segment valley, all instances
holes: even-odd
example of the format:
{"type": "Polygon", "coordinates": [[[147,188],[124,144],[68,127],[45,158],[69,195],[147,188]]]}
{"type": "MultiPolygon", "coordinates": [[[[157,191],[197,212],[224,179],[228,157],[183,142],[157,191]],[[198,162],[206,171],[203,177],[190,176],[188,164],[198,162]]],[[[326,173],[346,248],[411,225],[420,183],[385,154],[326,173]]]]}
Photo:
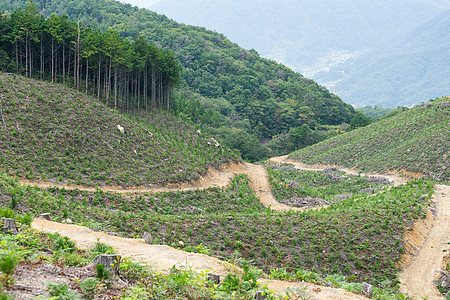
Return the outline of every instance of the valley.
{"type": "MultiPolygon", "coordinates": [[[[151,11],[112,0],[58,0],[38,2],[20,0],[0,2],[0,219],[0,299],[126,299],[208,299],[448,299],[450,295],[450,168],[450,96],[433,99],[408,109],[366,108],[366,116],[322,86],[278,62],[262,58],[256,50],[245,50],[219,33],[200,27],[185,25],[151,11]]],[[[346,11],[346,7],[333,3],[325,12],[346,11]]],[[[339,60],[352,53],[333,48],[339,60]]],[[[430,1],[415,1],[418,7],[432,8],[430,1]]],[[[447,18],[431,23],[443,28],[447,18]]],[[[394,21],[389,22],[412,22],[408,18],[394,21]]],[[[351,8],[361,7],[349,0],[351,8]]]]}
{"type": "MultiPolygon", "coordinates": [[[[159,245],[147,245],[140,239],[129,239],[108,235],[75,225],[57,223],[36,219],[31,225],[36,229],[54,233],[57,232],[63,236],[67,236],[76,243],[77,247],[87,249],[99,242],[103,243],[117,250],[122,257],[130,257],[133,261],[142,262],[151,266],[153,270],[168,274],[173,266],[183,269],[187,268],[196,272],[207,271],[217,274],[225,275],[236,269],[240,272],[240,268],[209,257],[202,254],[188,253],[171,247],[159,245]]],[[[431,201],[438,210],[437,214],[431,217],[433,221],[427,224],[428,228],[432,228],[429,234],[422,237],[416,244],[418,254],[413,256],[411,261],[400,275],[400,285],[403,293],[419,296],[437,297],[436,290],[433,283],[433,276],[424,279],[423,275],[436,274],[440,267],[440,262],[444,255],[441,249],[446,246],[448,236],[449,220],[448,216],[450,212],[448,205],[450,196],[446,186],[438,186],[435,196],[431,201]],[[428,258],[429,264],[425,264],[422,256],[428,258]],[[414,279],[421,283],[428,282],[428,285],[414,283],[414,279]],[[430,245],[436,246],[434,250],[430,250],[430,245]],[[434,269],[430,274],[429,268],[434,269]],[[430,251],[437,253],[432,255],[430,251]],[[439,259],[433,256],[437,254],[439,259]]],[[[288,211],[289,207],[281,205],[273,198],[270,187],[267,173],[262,167],[250,164],[242,164],[223,168],[221,172],[217,171],[207,174],[208,182],[201,187],[197,184],[193,184],[198,188],[209,188],[223,182],[230,181],[232,177],[238,174],[245,174],[249,177],[250,185],[265,206],[269,206],[274,211],[288,211]],[[271,197],[272,201],[263,200],[271,197]]],[[[364,299],[359,296],[347,294],[343,291],[297,283],[297,287],[301,286],[305,288],[308,293],[318,299],[329,299],[326,297],[340,297],[338,299],[364,299]]],[[[271,158],[272,162],[280,164],[291,163],[296,169],[319,172],[325,169],[329,166],[309,166],[290,160],[286,157],[271,158]]],[[[261,279],[261,283],[276,287],[295,287],[296,283],[284,283],[271,279],[261,279]]],[[[391,175],[386,177],[393,185],[406,184],[405,180],[398,176],[391,175]]],[[[133,189],[120,191],[128,194],[145,193],[150,191],[137,191],[133,189]]],[[[345,170],[352,174],[359,174],[353,170],[345,170]]],[[[283,292],[283,289],[275,288],[274,291],[283,292]]],[[[49,188],[50,183],[45,187],[49,188]]]]}

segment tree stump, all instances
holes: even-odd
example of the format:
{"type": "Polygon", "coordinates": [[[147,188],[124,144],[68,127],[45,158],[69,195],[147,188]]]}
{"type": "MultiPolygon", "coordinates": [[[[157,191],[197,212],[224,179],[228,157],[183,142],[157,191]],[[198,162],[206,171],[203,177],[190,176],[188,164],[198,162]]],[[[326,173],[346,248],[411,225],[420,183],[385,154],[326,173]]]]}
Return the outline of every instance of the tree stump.
{"type": "Polygon", "coordinates": [[[215,274],[211,273],[208,273],[208,280],[212,281],[215,284],[220,284],[220,275],[215,274]]]}
{"type": "Polygon", "coordinates": [[[15,222],[15,219],[9,218],[5,218],[3,219],[4,225],[2,230],[6,233],[17,234],[18,232],[15,222]]]}
{"type": "Polygon", "coordinates": [[[147,232],[145,232],[143,238],[146,244],[152,244],[152,239],[151,235],[147,232]]]}
{"type": "Polygon", "coordinates": [[[43,213],[39,215],[41,216],[40,217],[49,221],[51,221],[51,214],[49,213],[43,213]]]}
{"type": "Polygon", "coordinates": [[[111,275],[117,275],[118,273],[119,265],[121,258],[119,255],[109,255],[104,254],[97,256],[94,261],[94,265],[96,265],[100,264],[110,271],[111,275]]]}
{"type": "Polygon", "coordinates": [[[264,300],[268,297],[265,295],[263,295],[263,291],[260,291],[256,292],[256,293],[254,297],[257,300],[264,300]]]}

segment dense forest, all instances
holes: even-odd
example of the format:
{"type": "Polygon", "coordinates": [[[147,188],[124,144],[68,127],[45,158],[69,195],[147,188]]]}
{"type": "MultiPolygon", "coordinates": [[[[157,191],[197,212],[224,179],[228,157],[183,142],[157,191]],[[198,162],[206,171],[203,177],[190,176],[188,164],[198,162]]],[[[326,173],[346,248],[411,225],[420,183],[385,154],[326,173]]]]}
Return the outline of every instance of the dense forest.
{"type": "Polygon", "coordinates": [[[181,67],[171,51],[165,51],[149,43],[139,35],[133,41],[120,37],[116,30],[108,30],[103,32],[70,20],[65,16],[60,17],[53,14],[47,18],[39,14],[33,3],[29,2],[25,9],[20,8],[7,15],[2,16],[0,20],[1,36],[0,44],[1,70],[9,72],[14,72],[30,78],[41,79],[72,85],[78,90],[83,90],[95,95],[115,108],[127,110],[146,109],[157,106],[169,109],[171,102],[171,92],[179,81],[181,67]]]}
{"type": "MultiPolygon", "coordinates": [[[[150,49],[159,49],[162,57],[168,56],[172,58],[168,52],[159,48],[173,50],[174,58],[180,62],[182,69],[180,84],[181,88],[174,92],[173,112],[202,126],[208,131],[219,137],[227,145],[240,150],[244,159],[256,160],[268,155],[282,154],[319,141],[339,131],[336,126],[351,122],[355,114],[353,107],[344,103],[325,88],[282,65],[273,61],[261,58],[256,51],[243,49],[231,42],[223,35],[198,27],[184,25],[145,9],[141,9],[115,1],[107,0],[91,1],[54,0],[36,3],[42,15],[67,17],[76,27],[83,23],[87,31],[96,32],[100,35],[114,35],[118,33],[123,39],[121,44],[129,44],[132,50],[142,44],[148,43],[150,49]],[[272,141],[266,147],[259,144],[261,140],[272,141]]],[[[130,87],[118,86],[117,93],[123,93],[127,89],[130,93],[126,101],[137,101],[129,99],[146,99],[144,84],[151,82],[151,76],[143,78],[151,66],[152,60],[143,65],[135,55],[131,54],[129,59],[122,57],[125,51],[119,51],[122,61],[111,60],[113,72],[109,73],[110,61],[107,56],[100,61],[103,65],[100,80],[108,79],[108,83],[102,87],[114,94],[116,67],[118,77],[117,84],[123,84],[125,80],[130,87]],[[137,60],[135,69],[128,72],[130,61],[137,60]]],[[[14,12],[16,8],[27,6],[24,0],[0,3],[0,9],[7,13],[14,12]]],[[[162,100],[170,94],[176,78],[176,71],[171,76],[163,75],[169,84],[162,83],[162,100]]],[[[87,62],[94,68],[98,61],[96,56],[87,62]]],[[[76,49],[72,49],[71,65],[78,56],[74,54],[76,49]]],[[[38,58],[39,49],[33,51],[34,59],[38,58]]],[[[89,71],[89,75],[96,81],[95,72],[89,71]]],[[[88,61],[81,56],[81,66],[88,61]]],[[[57,50],[69,49],[69,44],[57,50]]],[[[76,42],[70,46],[76,48],[76,42]]],[[[143,101],[138,105],[143,108],[143,101]]],[[[62,73],[61,66],[57,72],[62,73]]],[[[85,55],[90,53],[88,49],[85,55]]]]}

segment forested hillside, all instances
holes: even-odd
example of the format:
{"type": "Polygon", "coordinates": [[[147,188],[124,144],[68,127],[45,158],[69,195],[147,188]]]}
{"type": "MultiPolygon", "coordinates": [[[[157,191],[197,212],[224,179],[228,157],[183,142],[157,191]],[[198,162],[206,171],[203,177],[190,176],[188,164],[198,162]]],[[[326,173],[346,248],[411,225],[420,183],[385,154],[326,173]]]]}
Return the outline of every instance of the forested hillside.
{"type": "Polygon", "coordinates": [[[112,185],[124,187],[158,185],[198,179],[200,174],[204,174],[211,166],[216,166],[237,158],[236,154],[223,147],[217,147],[209,141],[207,135],[199,135],[194,127],[163,111],[155,110],[150,113],[142,112],[138,115],[119,113],[89,96],[70,88],[66,88],[61,85],[3,73],[0,77],[0,153],[0,172],[26,179],[97,186],[112,185]]]}
{"type": "MultiPolygon", "coordinates": [[[[240,149],[243,153],[244,158],[257,159],[267,155],[267,150],[256,144],[259,138],[271,138],[280,134],[287,134],[291,128],[299,128],[304,125],[309,128],[311,142],[322,139],[328,135],[323,126],[349,123],[354,116],[354,109],[313,81],[305,78],[286,67],[273,61],[261,58],[256,51],[245,50],[232,43],[222,35],[202,28],[183,25],[148,10],[108,0],[95,1],[87,0],[80,1],[56,0],[49,3],[40,3],[40,10],[47,15],[54,13],[58,15],[67,14],[71,20],[91,25],[93,29],[107,30],[112,28],[123,37],[135,40],[140,35],[151,45],[173,50],[183,69],[182,74],[181,88],[175,96],[175,112],[195,122],[203,124],[230,144],[237,140],[243,140],[246,144],[234,143],[233,147],[240,149]],[[243,151],[245,147],[250,153],[243,151]]],[[[11,11],[19,6],[25,6],[24,1],[1,3],[0,9],[11,11]]],[[[291,139],[289,146],[296,142],[291,139]]]]}
{"type": "Polygon", "coordinates": [[[60,82],[94,95],[114,108],[125,110],[147,110],[157,107],[163,107],[169,109],[173,104],[171,95],[175,86],[179,83],[180,66],[174,57],[173,52],[164,50],[149,44],[140,35],[131,41],[121,37],[115,30],[108,30],[104,32],[68,20],[67,16],[60,17],[53,14],[47,18],[39,14],[33,3],[29,3],[25,9],[18,9],[0,19],[2,37],[0,44],[1,70],[24,74],[25,77],[48,80],[53,83],[60,82]]]}
{"type": "Polygon", "coordinates": [[[362,170],[383,172],[391,170],[406,171],[425,178],[448,183],[450,179],[450,173],[448,161],[450,156],[450,97],[444,97],[416,107],[370,125],[330,139],[291,154],[290,157],[308,164],[326,164],[357,168],[362,170]]]}

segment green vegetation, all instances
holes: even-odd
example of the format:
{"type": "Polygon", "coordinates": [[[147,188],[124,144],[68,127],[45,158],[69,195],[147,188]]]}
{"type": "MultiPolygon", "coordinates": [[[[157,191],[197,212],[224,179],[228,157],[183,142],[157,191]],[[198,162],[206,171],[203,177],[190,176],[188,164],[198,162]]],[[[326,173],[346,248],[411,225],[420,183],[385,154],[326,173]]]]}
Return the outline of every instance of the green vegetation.
{"type": "Polygon", "coordinates": [[[120,37],[116,31],[110,30],[103,32],[91,28],[68,20],[67,16],[60,17],[55,15],[46,18],[39,14],[33,3],[29,1],[25,9],[17,9],[9,15],[4,15],[0,19],[2,38],[0,46],[3,71],[15,72],[29,78],[44,79],[52,82],[60,82],[72,86],[78,90],[89,92],[109,105],[126,111],[164,107],[168,110],[171,105],[171,97],[174,87],[178,84],[181,69],[172,52],[162,50],[154,45],[150,45],[140,36],[135,37],[133,41],[120,37]]]}
{"type": "Polygon", "coordinates": [[[448,161],[450,154],[450,126],[449,122],[450,106],[450,97],[444,97],[416,107],[370,125],[330,139],[291,154],[290,157],[308,164],[320,163],[348,167],[355,167],[361,170],[383,172],[390,170],[405,170],[428,179],[448,183],[450,179],[450,172],[448,161]]]}
{"type": "MultiPolygon", "coordinates": [[[[186,250],[207,253],[222,257],[241,257],[269,274],[271,269],[286,268],[286,272],[295,274],[299,269],[313,271],[324,275],[337,273],[347,276],[349,282],[370,282],[379,287],[396,286],[397,261],[404,250],[402,243],[402,233],[415,219],[424,217],[427,201],[433,192],[432,185],[422,181],[411,182],[403,186],[395,187],[372,196],[346,199],[318,211],[277,213],[269,210],[231,212],[226,209],[221,211],[202,214],[176,214],[156,213],[137,206],[138,200],[133,204],[132,199],[124,204],[107,207],[110,203],[92,203],[100,192],[84,196],[79,191],[65,192],[55,190],[43,191],[36,188],[20,186],[16,180],[3,176],[0,179],[0,197],[4,206],[8,205],[13,197],[18,197],[17,209],[24,212],[37,212],[48,211],[58,220],[69,218],[76,223],[81,223],[92,228],[116,232],[122,235],[137,237],[145,231],[149,231],[155,244],[163,243],[186,250]]],[[[243,186],[214,191],[227,195],[234,189],[235,196],[248,191],[244,181],[243,186]]],[[[207,209],[211,189],[194,195],[205,199],[205,208],[198,204],[198,209],[207,209]]],[[[116,196],[114,201],[119,201],[122,197],[116,196]]],[[[249,203],[241,197],[241,203],[249,203]]]]}
{"type": "MultiPolygon", "coordinates": [[[[264,211],[264,207],[249,186],[247,177],[243,175],[239,175],[234,178],[229,186],[225,188],[209,188],[205,190],[199,190],[183,192],[169,192],[153,194],[147,193],[132,195],[104,192],[100,190],[94,193],[90,192],[82,192],[78,190],[69,190],[54,188],[49,188],[48,191],[56,198],[65,203],[69,204],[68,210],[89,208],[93,212],[85,211],[79,211],[79,215],[76,219],[85,222],[89,222],[89,215],[95,214],[106,209],[119,211],[126,214],[139,212],[143,212],[142,218],[151,218],[151,215],[157,214],[168,215],[194,215],[199,216],[204,214],[221,213],[231,214],[234,213],[255,213],[264,211]]],[[[32,211],[40,211],[39,206],[35,206],[32,211]]],[[[112,226],[120,226],[120,221],[112,226]]]]}
{"type": "MultiPolygon", "coordinates": [[[[248,140],[252,139],[253,145],[257,145],[257,140],[264,138],[269,139],[280,134],[287,133],[291,127],[298,127],[306,124],[311,130],[319,135],[325,133],[322,126],[349,123],[355,114],[353,107],[344,103],[325,88],[280,64],[260,57],[256,51],[243,49],[231,42],[223,35],[198,27],[183,25],[148,10],[109,0],[93,1],[56,0],[39,3],[46,15],[54,13],[58,15],[67,14],[70,20],[92,25],[93,30],[100,29],[108,35],[112,29],[124,38],[142,42],[147,41],[149,45],[161,46],[174,52],[174,56],[182,66],[181,88],[175,95],[174,113],[199,124],[212,131],[220,131],[226,140],[238,130],[244,131],[248,140]]],[[[256,160],[272,154],[263,151],[252,151],[253,147],[238,148],[246,159],[256,160]]],[[[18,7],[26,7],[26,0],[0,3],[0,9],[11,12],[18,7]]],[[[131,65],[141,70],[143,66],[141,60],[130,60],[125,54],[119,56],[127,68],[131,65]]],[[[4,61],[10,60],[15,57],[14,50],[9,45],[4,61]]],[[[34,50],[40,54],[39,43],[30,40],[31,44],[39,48],[34,50]]],[[[39,55],[33,55],[34,65],[39,65],[39,55]]],[[[92,67],[95,68],[97,54],[93,54],[92,67]]],[[[86,75],[81,64],[81,79],[86,75]]],[[[101,72],[101,79],[105,80],[104,67],[101,72]]],[[[90,71],[89,76],[97,76],[96,72],[90,71]]],[[[292,149],[285,149],[283,153],[287,153],[292,149]]],[[[119,76],[124,74],[120,68],[119,76]]],[[[134,99],[134,92],[129,96],[134,99]]],[[[47,46],[52,42],[48,39],[47,46]]],[[[134,72],[130,78],[135,78],[134,72]]],[[[108,59],[102,63],[109,63],[108,59]]]]}
{"type": "Polygon", "coordinates": [[[371,177],[351,175],[345,175],[345,173],[335,168],[328,168],[320,172],[310,171],[300,171],[289,165],[276,165],[270,164],[265,166],[268,171],[272,192],[278,201],[285,204],[298,207],[322,205],[335,203],[346,199],[357,198],[367,194],[372,194],[382,189],[389,184],[389,180],[379,177],[371,177]]]}
{"type": "MultiPolygon", "coordinates": [[[[136,299],[172,299],[176,298],[205,299],[230,299],[233,293],[233,299],[251,299],[257,290],[263,290],[257,282],[261,272],[246,266],[243,274],[229,274],[220,285],[215,285],[207,279],[206,273],[198,274],[192,271],[181,271],[174,269],[166,276],[152,272],[151,268],[132,262],[127,258],[122,259],[119,266],[119,274],[113,277],[106,276],[99,264],[95,269],[88,267],[99,254],[111,253],[112,249],[103,244],[99,243],[87,250],[80,250],[73,247],[73,242],[56,234],[49,234],[33,230],[25,224],[18,235],[8,235],[0,232],[1,245],[0,250],[0,283],[2,299],[13,299],[17,291],[10,285],[15,282],[14,273],[19,264],[22,270],[31,269],[38,273],[42,270],[47,270],[47,265],[51,264],[52,269],[61,271],[58,276],[59,281],[64,278],[67,283],[47,282],[46,290],[52,299],[93,299],[97,296],[102,297],[111,297],[131,300],[136,299]],[[121,283],[117,285],[117,276],[121,283]]],[[[266,293],[270,295],[272,293],[265,288],[266,293]]],[[[48,299],[40,296],[35,299],[48,299]]],[[[16,299],[22,299],[22,294],[16,299]]],[[[272,295],[268,299],[275,299],[272,295]]]]}
{"type": "Polygon", "coordinates": [[[373,119],[380,119],[385,116],[393,110],[392,108],[385,108],[381,106],[376,105],[373,107],[369,105],[367,106],[361,107],[356,109],[356,111],[360,112],[369,117],[373,119]]]}
{"type": "Polygon", "coordinates": [[[212,166],[218,166],[233,159],[237,159],[237,155],[223,147],[210,146],[207,135],[197,133],[196,129],[175,117],[163,112],[142,113],[138,116],[121,114],[113,110],[84,94],[57,84],[51,85],[47,83],[12,75],[0,74],[1,110],[2,114],[0,132],[0,169],[9,174],[28,179],[91,185],[105,185],[132,186],[158,184],[195,180],[212,166]],[[124,134],[118,130],[117,125],[124,127],[124,134]]]}

